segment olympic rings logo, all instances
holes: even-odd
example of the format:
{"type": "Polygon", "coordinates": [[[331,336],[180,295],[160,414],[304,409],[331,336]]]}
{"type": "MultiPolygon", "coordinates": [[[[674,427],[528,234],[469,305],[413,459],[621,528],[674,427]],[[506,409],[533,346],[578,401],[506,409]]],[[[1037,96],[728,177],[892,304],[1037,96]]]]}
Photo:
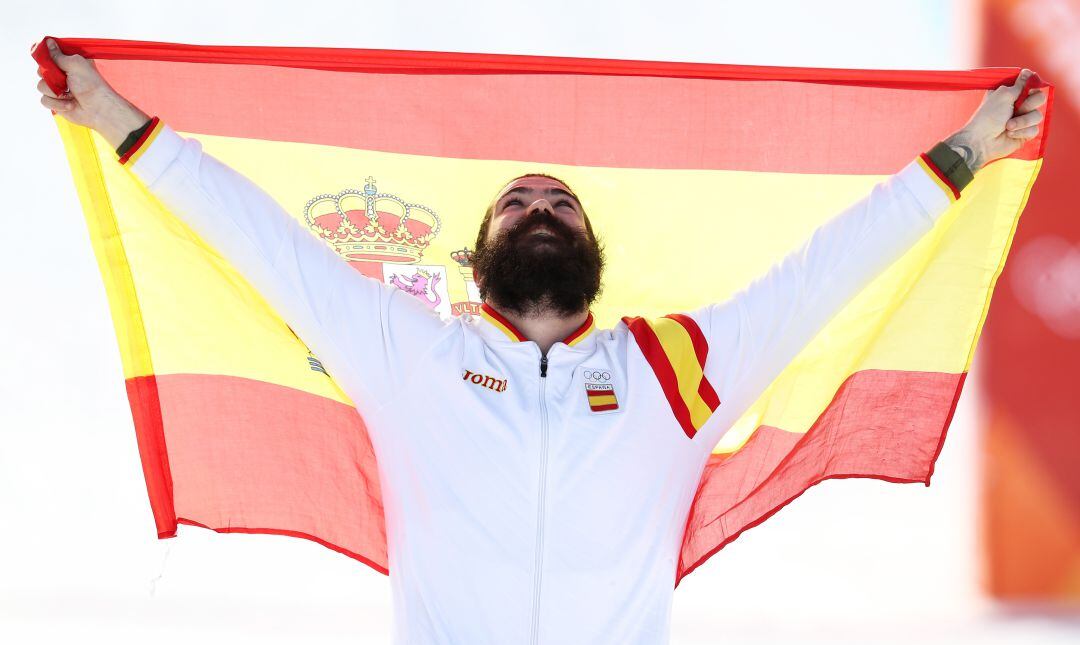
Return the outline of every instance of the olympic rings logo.
{"type": "Polygon", "coordinates": [[[607,371],[587,369],[583,371],[583,376],[585,380],[599,383],[611,381],[611,373],[607,371]]]}

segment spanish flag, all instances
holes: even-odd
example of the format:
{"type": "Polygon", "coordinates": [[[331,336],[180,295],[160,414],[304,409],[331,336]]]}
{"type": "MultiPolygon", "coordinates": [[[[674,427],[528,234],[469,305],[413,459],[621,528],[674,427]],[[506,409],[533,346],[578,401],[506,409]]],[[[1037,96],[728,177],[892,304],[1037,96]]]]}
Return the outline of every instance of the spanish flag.
{"type": "MultiPolygon", "coordinates": [[[[483,315],[468,252],[487,202],[511,176],[546,171],[572,184],[606,246],[608,263],[602,300],[593,308],[598,328],[612,327],[625,315],[638,343],[683,344],[686,356],[695,356],[693,320],[670,314],[725,300],[793,250],[818,227],[965,123],[988,90],[1012,81],[1020,70],[922,71],[814,69],[381,50],[203,46],[65,38],[62,50],[92,58],[117,91],[161,117],[122,161],[96,133],[58,119],[114,319],[146,482],[159,538],[173,537],[180,523],[226,532],[274,533],[308,538],[388,574],[385,530],[376,456],[360,414],[315,356],[245,279],[149,193],[127,169],[166,123],[260,186],[361,273],[409,291],[445,316],[483,315]]],[[[1022,210],[1042,163],[1053,99],[1051,87],[1042,133],[1010,157],[984,167],[929,233],[839,311],[720,439],[707,461],[686,524],[676,582],[742,533],[826,478],[858,477],[929,484],[1022,210]]],[[[671,396],[683,402],[687,432],[718,403],[710,390],[676,386],[671,396]]],[[[614,410],[625,394],[598,387],[586,393],[594,411],[614,410]]]]}

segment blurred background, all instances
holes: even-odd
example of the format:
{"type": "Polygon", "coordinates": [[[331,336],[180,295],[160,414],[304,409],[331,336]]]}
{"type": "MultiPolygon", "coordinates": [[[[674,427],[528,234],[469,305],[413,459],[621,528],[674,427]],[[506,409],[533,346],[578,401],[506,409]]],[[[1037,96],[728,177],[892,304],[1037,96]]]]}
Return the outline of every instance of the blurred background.
{"type": "Polygon", "coordinates": [[[6,231],[0,239],[0,569],[0,643],[112,642],[219,643],[244,637],[266,643],[389,643],[392,620],[388,579],[361,564],[308,541],[268,535],[221,535],[185,525],[173,540],[156,540],[107,304],[59,137],[47,111],[39,106],[29,46],[44,35],[221,44],[350,47],[484,52],[813,67],[946,69],[999,66],[1031,67],[1058,88],[1048,152],[992,302],[987,324],[930,488],[859,480],[828,481],[733,543],[684,580],[675,594],[671,642],[686,645],[710,643],[1080,643],[1080,219],[1074,191],[1080,172],[1080,0],[982,0],[879,2],[570,2],[323,1],[287,2],[36,2],[6,0],[0,32],[6,153],[0,157],[6,231]]]}

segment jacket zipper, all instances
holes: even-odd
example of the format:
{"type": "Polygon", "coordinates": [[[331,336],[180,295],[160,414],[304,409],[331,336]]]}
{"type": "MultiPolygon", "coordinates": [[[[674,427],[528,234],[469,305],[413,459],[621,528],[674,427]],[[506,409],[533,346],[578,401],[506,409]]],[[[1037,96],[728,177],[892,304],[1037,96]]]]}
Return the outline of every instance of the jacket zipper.
{"type": "Polygon", "coordinates": [[[547,356],[542,356],[540,362],[540,405],[541,427],[541,460],[539,478],[539,485],[537,519],[537,535],[536,540],[533,605],[532,612],[531,645],[538,645],[539,639],[539,610],[541,579],[543,537],[548,441],[548,422],[545,397],[548,360],[547,356]]]}

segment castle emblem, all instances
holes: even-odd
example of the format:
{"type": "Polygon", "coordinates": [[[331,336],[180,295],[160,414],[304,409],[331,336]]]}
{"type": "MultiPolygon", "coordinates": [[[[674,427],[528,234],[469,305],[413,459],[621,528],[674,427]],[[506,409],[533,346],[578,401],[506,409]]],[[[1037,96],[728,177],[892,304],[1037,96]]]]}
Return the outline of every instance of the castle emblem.
{"type": "Polygon", "coordinates": [[[465,283],[466,291],[466,300],[452,303],[451,308],[453,315],[458,316],[464,313],[469,313],[475,315],[480,315],[480,305],[482,301],[474,277],[474,271],[472,267],[472,253],[467,246],[451,253],[451,257],[458,266],[459,271],[465,283]]]}

